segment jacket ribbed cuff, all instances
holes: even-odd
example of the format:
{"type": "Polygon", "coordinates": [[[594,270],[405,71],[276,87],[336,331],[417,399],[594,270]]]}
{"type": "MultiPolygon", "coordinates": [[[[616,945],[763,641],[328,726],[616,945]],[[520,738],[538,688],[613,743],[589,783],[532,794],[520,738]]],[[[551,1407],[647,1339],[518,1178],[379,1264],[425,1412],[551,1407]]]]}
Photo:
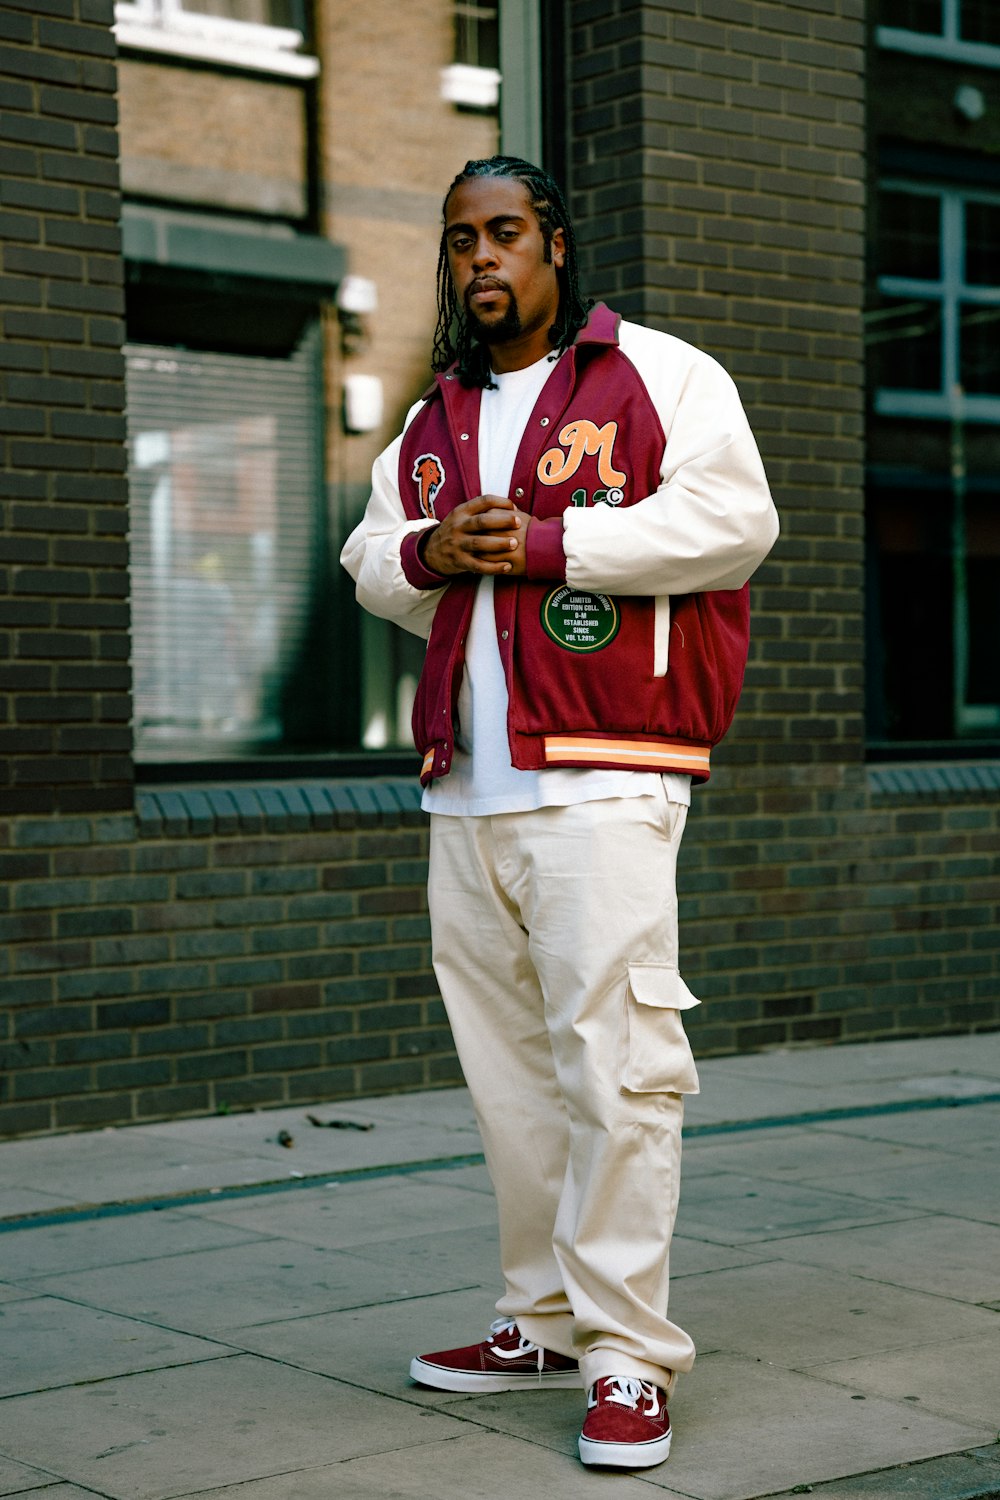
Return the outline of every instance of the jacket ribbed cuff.
{"type": "Polygon", "coordinates": [[[426,527],[418,531],[412,531],[406,534],[401,542],[400,555],[402,568],[407,581],[415,588],[425,590],[440,588],[448,583],[448,579],[428,568],[421,558],[421,543],[435,527],[426,527]]]}
{"type": "Polygon", "coordinates": [[[533,580],[564,581],[566,576],[566,558],[563,543],[563,525],[561,516],[543,521],[533,519],[528,528],[525,545],[526,561],[526,577],[533,580]]]}

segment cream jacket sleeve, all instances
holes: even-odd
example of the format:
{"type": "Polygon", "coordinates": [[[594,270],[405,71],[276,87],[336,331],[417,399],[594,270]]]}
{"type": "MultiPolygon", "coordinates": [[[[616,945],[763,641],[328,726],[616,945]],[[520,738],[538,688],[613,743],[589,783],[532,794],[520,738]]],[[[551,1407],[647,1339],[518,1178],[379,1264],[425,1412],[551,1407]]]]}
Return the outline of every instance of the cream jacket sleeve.
{"type": "Polygon", "coordinates": [[[651,495],[620,511],[605,504],[565,511],[563,539],[567,582],[580,589],[623,595],[669,595],[742,587],[773,546],[778,534],[778,521],[758,451],[733,381],[715,359],[674,337],[623,322],[620,327],[620,348],[639,371],[658,413],[666,437],[659,488],[651,495]]]}
{"type": "Polygon", "coordinates": [[[406,580],[400,560],[400,547],[405,534],[430,528],[436,523],[430,520],[407,521],[400,499],[397,481],[400,449],[406,429],[423,404],[419,402],[409,410],[401,435],[374,462],[372,477],[372,494],[361,521],[348,538],[341,552],[340,562],[356,582],[356,599],[369,613],[390,620],[418,636],[429,637],[434,614],[443,589],[417,589],[406,580]]]}

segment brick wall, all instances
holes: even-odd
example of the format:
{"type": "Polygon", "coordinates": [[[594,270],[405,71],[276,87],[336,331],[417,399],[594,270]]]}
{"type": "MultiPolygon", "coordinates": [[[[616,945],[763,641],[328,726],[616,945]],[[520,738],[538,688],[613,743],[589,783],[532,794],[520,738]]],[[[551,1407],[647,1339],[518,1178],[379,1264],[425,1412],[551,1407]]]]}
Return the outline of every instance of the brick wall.
{"type": "Polygon", "coordinates": [[[0,13],[0,172],[2,414],[0,421],[0,670],[2,677],[0,812],[74,812],[121,809],[131,805],[127,576],[122,300],[114,58],[110,0],[8,0],[0,13]]]}
{"type": "MultiPolygon", "coordinates": [[[[0,821],[0,1134],[23,1134],[317,1101],[458,1082],[461,1074],[430,966],[425,894],[427,833],[414,780],[190,787],[140,792],[135,814],[0,821]]],[[[807,786],[803,811],[753,817],[758,793],[741,791],[734,771],[728,793],[698,793],[682,884],[686,971],[705,1004],[685,1017],[697,1056],[824,1040],[856,1040],[987,1029],[999,1022],[1000,769],[964,768],[881,768],[868,774],[862,795],[807,786]],[[763,835],[774,840],[772,858],[789,864],[781,880],[761,880],[753,864],[732,854],[763,835]],[[726,807],[742,795],[753,807],[726,807]]]]}
{"type": "Polygon", "coordinates": [[[0,865],[7,895],[0,922],[3,1015],[0,1019],[0,1134],[37,1132],[426,1087],[459,1080],[457,1060],[430,969],[426,904],[426,829],[415,782],[366,786],[320,785],[142,792],[136,815],[21,819],[0,827],[0,865]]]}

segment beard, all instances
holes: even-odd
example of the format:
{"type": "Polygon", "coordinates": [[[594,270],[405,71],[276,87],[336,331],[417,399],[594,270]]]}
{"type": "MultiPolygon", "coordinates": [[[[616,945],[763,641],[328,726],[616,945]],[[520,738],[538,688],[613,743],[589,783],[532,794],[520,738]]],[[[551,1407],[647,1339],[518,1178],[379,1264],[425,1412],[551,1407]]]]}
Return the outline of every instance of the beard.
{"type": "Polygon", "coordinates": [[[518,337],[523,330],[518,307],[513,291],[507,290],[508,301],[505,311],[499,319],[491,323],[482,322],[467,305],[466,312],[471,333],[476,340],[489,346],[510,341],[518,337]]]}

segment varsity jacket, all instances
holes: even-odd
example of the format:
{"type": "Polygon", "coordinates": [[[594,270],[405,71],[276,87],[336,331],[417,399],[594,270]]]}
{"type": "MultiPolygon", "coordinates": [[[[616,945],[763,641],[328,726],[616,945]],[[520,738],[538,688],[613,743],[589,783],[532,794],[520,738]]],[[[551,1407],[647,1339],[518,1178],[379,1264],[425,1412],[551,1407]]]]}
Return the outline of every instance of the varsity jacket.
{"type": "MultiPolygon", "coordinates": [[[[508,734],[512,764],[517,768],[576,767],[677,771],[707,781],[711,750],[730,726],[743,681],[749,638],[749,577],[777,539],[778,523],[759,455],[733,382],[713,359],[677,338],[629,324],[599,303],[570,349],[556,362],[526,425],[512,473],[510,498],[532,517],[526,535],[526,577],[494,579],[497,639],[509,691],[508,734]]],[[[481,493],[477,462],[480,395],[449,371],[439,376],[411,413],[403,434],[376,461],[368,510],[341,553],[364,608],[429,638],[413,714],[414,740],[423,757],[421,782],[448,774],[452,760],[465,642],[478,576],[444,578],[425,567],[419,550],[420,536],[458,504],[481,493]]]]}

